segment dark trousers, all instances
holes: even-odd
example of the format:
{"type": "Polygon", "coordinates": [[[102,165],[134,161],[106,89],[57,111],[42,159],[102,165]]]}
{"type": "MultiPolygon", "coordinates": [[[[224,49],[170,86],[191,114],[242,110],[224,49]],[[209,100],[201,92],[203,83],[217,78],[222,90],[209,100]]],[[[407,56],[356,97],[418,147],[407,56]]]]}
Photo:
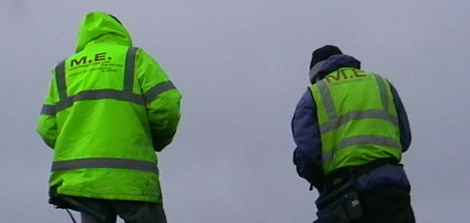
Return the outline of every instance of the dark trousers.
{"type": "Polygon", "coordinates": [[[415,223],[415,217],[410,202],[410,198],[408,190],[398,187],[382,187],[360,193],[359,194],[359,198],[363,212],[363,221],[357,222],[358,223],[415,223]]]}
{"type": "Polygon", "coordinates": [[[338,196],[337,196],[326,205],[318,208],[320,208],[317,213],[318,219],[313,223],[415,223],[414,215],[410,203],[410,197],[407,189],[399,187],[382,187],[358,193],[351,191],[347,191],[338,196]]]}
{"type": "Polygon", "coordinates": [[[95,199],[79,197],[74,198],[81,204],[105,218],[101,221],[96,219],[96,217],[82,211],[81,214],[81,223],[116,223],[117,216],[121,217],[126,223],[167,223],[166,217],[164,211],[162,204],[152,203],[148,202],[130,201],[111,200],[95,199]]]}

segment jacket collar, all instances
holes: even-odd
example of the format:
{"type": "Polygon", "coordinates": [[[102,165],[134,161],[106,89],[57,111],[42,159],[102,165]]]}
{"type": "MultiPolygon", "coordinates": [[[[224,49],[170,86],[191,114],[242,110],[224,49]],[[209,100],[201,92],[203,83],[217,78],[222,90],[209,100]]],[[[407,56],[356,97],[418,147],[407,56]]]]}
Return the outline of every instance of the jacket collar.
{"type": "Polygon", "coordinates": [[[319,80],[323,79],[326,75],[334,71],[343,67],[351,67],[355,68],[360,69],[360,61],[351,56],[343,54],[337,54],[339,55],[334,55],[323,61],[318,62],[316,65],[311,68],[309,74],[310,82],[313,84],[319,80]]]}

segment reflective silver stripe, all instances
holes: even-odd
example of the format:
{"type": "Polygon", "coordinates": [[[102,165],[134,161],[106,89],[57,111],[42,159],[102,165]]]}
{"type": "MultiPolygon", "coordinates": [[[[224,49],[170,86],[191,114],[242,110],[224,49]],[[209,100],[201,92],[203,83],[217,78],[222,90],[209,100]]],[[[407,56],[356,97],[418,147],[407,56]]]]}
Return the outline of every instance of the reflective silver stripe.
{"type": "MultiPolygon", "coordinates": [[[[374,110],[352,111],[346,114],[339,116],[334,105],[330,90],[326,82],[323,80],[317,83],[318,89],[320,93],[320,96],[323,102],[328,119],[326,123],[319,124],[321,134],[324,134],[334,130],[354,120],[365,119],[371,119],[369,118],[386,120],[398,127],[398,119],[388,113],[390,99],[387,91],[386,80],[378,75],[374,74],[376,78],[380,94],[381,102],[383,106],[384,110],[374,110]]],[[[338,146],[331,151],[322,151],[322,162],[325,164],[332,161],[335,155],[341,150],[348,147],[356,145],[375,145],[391,147],[401,151],[401,144],[395,139],[387,137],[370,135],[362,135],[343,139],[338,146]]]]}
{"type": "Polygon", "coordinates": [[[388,112],[389,110],[389,97],[387,93],[388,92],[386,86],[386,80],[379,75],[375,74],[374,74],[376,78],[377,82],[380,92],[381,96],[381,100],[384,110],[384,111],[388,112]]]}
{"type": "Polygon", "coordinates": [[[156,164],[152,162],[137,160],[128,159],[112,158],[91,158],[87,159],[82,159],[63,161],[59,161],[53,162],[51,170],[53,172],[59,171],[79,169],[84,168],[101,168],[124,169],[143,171],[158,173],[158,168],[156,164]]]}
{"type": "Polygon", "coordinates": [[[328,122],[329,121],[336,119],[337,119],[337,113],[334,105],[333,100],[328,87],[326,83],[327,82],[323,80],[319,82],[318,82],[317,86],[318,86],[326,112],[328,118],[328,122]]]}
{"type": "Polygon", "coordinates": [[[385,111],[381,110],[366,110],[362,111],[353,111],[334,119],[333,119],[326,123],[320,124],[320,130],[321,134],[324,134],[334,130],[352,121],[356,120],[373,118],[374,119],[382,119],[388,121],[392,123],[396,126],[398,126],[398,119],[394,118],[389,114],[385,111]]]}
{"type": "MultiPolygon", "coordinates": [[[[65,75],[65,64],[66,60],[63,60],[59,62],[55,68],[55,77],[58,90],[59,98],[60,101],[65,100],[67,100],[67,91],[65,75]]],[[[55,110],[57,109],[55,105],[45,105],[47,104],[43,105],[40,115],[55,115],[57,111],[55,110]]]]}
{"type": "Polygon", "coordinates": [[[126,92],[132,92],[134,83],[135,62],[136,57],[136,53],[138,49],[139,48],[134,47],[130,47],[127,52],[126,57],[125,72],[124,85],[124,89],[122,89],[126,92]]]}
{"type": "Polygon", "coordinates": [[[73,105],[74,102],[84,100],[113,99],[127,101],[144,106],[145,104],[144,99],[142,95],[132,93],[134,79],[135,59],[138,48],[132,47],[128,50],[126,57],[126,65],[124,77],[123,90],[104,89],[98,90],[87,90],[70,97],[67,96],[67,90],[65,70],[65,60],[60,62],[55,68],[58,91],[59,91],[59,97],[60,101],[54,105],[44,105],[40,114],[53,115],[73,105]]]}
{"type": "Polygon", "coordinates": [[[155,99],[162,93],[168,90],[172,89],[176,89],[172,82],[170,81],[166,81],[161,83],[160,83],[151,88],[148,92],[145,93],[144,97],[147,104],[149,104],[155,99]]]}
{"type": "Polygon", "coordinates": [[[63,60],[56,66],[55,71],[56,78],[59,95],[59,99],[62,100],[67,98],[67,89],[65,75],[65,61],[67,60],[63,60]]]}
{"type": "Polygon", "coordinates": [[[54,115],[56,113],[55,108],[55,106],[53,105],[43,105],[42,109],[40,114],[43,115],[54,115]]]}
{"type": "Polygon", "coordinates": [[[162,93],[167,90],[174,89],[176,88],[170,81],[166,81],[156,85],[150,90],[145,94],[145,101],[142,95],[126,92],[125,91],[108,89],[104,90],[93,90],[83,91],[71,97],[66,98],[57,103],[55,106],[49,105],[43,105],[43,110],[42,108],[41,114],[53,115],[73,105],[73,103],[77,101],[88,100],[109,99],[113,99],[131,102],[140,105],[145,106],[145,102],[150,103],[162,93]]]}
{"type": "Polygon", "coordinates": [[[73,105],[73,103],[77,101],[88,100],[110,99],[114,99],[123,101],[127,101],[144,106],[144,102],[142,96],[137,94],[132,94],[118,90],[113,90],[109,89],[107,90],[95,90],[83,91],[78,94],[68,98],[66,100],[62,100],[56,104],[55,109],[56,113],[65,109],[73,105]]]}
{"type": "Polygon", "coordinates": [[[312,83],[316,82],[318,78],[318,73],[321,69],[325,63],[327,61],[325,60],[317,62],[310,70],[309,73],[309,78],[311,82],[312,83]]]}
{"type": "Polygon", "coordinates": [[[322,152],[322,162],[325,164],[331,161],[332,161],[334,154],[338,153],[341,150],[348,147],[358,145],[375,145],[391,147],[401,151],[401,145],[395,139],[387,137],[371,135],[360,135],[362,136],[357,136],[344,139],[340,142],[339,146],[332,151],[322,152]]]}
{"type": "Polygon", "coordinates": [[[385,79],[378,75],[374,74],[376,77],[380,94],[381,100],[384,110],[375,110],[353,111],[339,117],[338,117],[330,91],[325,81],[323,80],[317,83],[318,88],[323,102],[328,119],[329,120],[325,123],[320,124],[320,132],[323,134],[336,129],[349,122],[354,120],[372,118],[383,119],[389,121],[398,127],[398,121],[395,117],[391,116],[388,112],[389,104],[389,97],[388,97],[385,79]]]}

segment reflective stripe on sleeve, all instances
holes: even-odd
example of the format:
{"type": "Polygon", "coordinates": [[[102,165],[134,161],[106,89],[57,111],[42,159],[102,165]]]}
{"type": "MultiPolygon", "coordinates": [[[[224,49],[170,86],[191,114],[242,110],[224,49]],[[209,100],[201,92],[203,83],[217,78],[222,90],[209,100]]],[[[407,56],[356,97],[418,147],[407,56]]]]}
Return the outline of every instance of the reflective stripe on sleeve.
{"type": "Polygon", "coordinates": [[[155,99],[162,93],[168,90],[172,89],[176,89],[172,82],[170,81],[166,81],[158,84],[153,87],[147,92],[146,92],[144,96],[146,104],[149,104],[155,99]]]}
{"type": "Polygon", "coordinates": [[[56,113],[55,108],[55,106],[53,105],[43,105],[42,110],[41,108],[41,113],[39,114],[44,115],[54,115],[56,113]]]}
{"type": "Polygon", "coordinates": [[[87,159],[79,159],[75,160],[59,161],[53,162],[51,170],[52,172],[70,170],[86,168],[102,168],[123,169],[136,170],[140,171],[153,172],[158,174],[158,168],[156,164],[152,162],[143,161],[139,160],[126,159],[112,158],[91,158],[87,159]]]}

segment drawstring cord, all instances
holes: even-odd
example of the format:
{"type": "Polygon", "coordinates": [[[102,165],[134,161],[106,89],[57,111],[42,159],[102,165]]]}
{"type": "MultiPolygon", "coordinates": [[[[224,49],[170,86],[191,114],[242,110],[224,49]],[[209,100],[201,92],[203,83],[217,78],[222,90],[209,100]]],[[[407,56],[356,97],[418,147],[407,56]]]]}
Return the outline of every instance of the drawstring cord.
{"type": "Polygon", "coordinates": [[[73,222],[73,223],[77,223],[73,216],[69,210],[70,209],[65,209],[69,215],[73,222]]]}

